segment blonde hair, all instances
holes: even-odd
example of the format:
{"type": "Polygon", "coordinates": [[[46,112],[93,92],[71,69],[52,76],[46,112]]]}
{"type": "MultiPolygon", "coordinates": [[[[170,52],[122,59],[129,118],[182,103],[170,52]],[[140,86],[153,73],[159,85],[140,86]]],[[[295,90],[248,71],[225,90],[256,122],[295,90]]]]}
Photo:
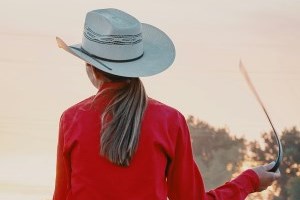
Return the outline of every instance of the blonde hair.
{"type": "Polygon", "coordinates": [[[129,78],[116,76],[102,72],[100,72],[112,81],[120,80],[125,80],[129,83],[124,86],[115,89],[113,97],[111,101],[101,116],[101,121],[102,123],[100,145],[101,146],[100,153],[110,160],[111,162],[121,166],[129,166],[133,156],[136,151],[139,140],[141,128],[142,120],[147,104],[147,96],[143,84],[139,78],[129,78]]]}

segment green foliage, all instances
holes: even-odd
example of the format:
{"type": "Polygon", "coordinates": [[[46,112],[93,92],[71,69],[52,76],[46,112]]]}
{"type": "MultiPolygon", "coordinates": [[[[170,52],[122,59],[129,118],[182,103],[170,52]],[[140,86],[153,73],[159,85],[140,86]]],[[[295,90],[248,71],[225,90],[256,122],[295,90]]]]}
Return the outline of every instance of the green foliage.
{"type": "Polygon", "coordinates": [[[205,183],[207,190],[212,189],[223,184],[227,181],[229,181],[233,174],[238,171],[244,159],[245,147],[245,140],[242,138],[238,138],[231,136],[227,130],[223,128],[221,129],[216,129],[204,122],[198,120],[191,116],[189,116],[187,120],[189,127],[192,139],[193,152],[197,163],[202,173],[205,183]]]}
{"type": "MultiPolygon", "coordinates": [[[[281,178],[277,182],[275,186],[278,192],[279,190],[279,195],[276,199],[280,200],[293,199],[293,195],[300,194],[295,192],[300,190],[300,185],[298,179],[300,172],[300,132],[294,127],[290,129],[283,131],[280,139],[282,143],[283,147],[283,159],[282,163],[280,167],[281,174],[281,178]]],[[[262,136],[265,146],[263,147],[257,142],[250,142],[250,148],[253,153],[251,159],[261,164],[264,164],[272,161],[276,159],[277,153],[277,144],[272,132],[267,133],[263,133],[262,136]]],[[[299,196],[295,195],[299,198],[299,196]]]]}

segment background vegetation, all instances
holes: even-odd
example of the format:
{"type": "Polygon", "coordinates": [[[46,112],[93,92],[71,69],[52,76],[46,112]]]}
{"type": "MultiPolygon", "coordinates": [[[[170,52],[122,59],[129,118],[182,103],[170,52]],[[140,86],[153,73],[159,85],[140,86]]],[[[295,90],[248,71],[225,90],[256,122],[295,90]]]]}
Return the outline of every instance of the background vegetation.
{"type": "MultiPolygon", "coordinates": [[[[187,120],[190,130],[192,141],[194,156],[203,176],[207,191],[223,184],[240,173],[247,164],[250,167],[265,164],[275,160],[277,153],[277,144],[272,132],[263,133],[261,140],[253,141],[248,141],[245,139],[232,136],[226,128],[215,128],[210,125],[191,116],[189,116],[187,120]]],[[[298,200],[300,196],[300,131],[295,127],[283,131],[280,136],[284,151],[284,157],[280,169],[281,173],[281,177],[273,186],[273,187],[262,193],[255,193],[249,196],[248,199],[263,200],[261,199],[276,200],[298,200]]]]}

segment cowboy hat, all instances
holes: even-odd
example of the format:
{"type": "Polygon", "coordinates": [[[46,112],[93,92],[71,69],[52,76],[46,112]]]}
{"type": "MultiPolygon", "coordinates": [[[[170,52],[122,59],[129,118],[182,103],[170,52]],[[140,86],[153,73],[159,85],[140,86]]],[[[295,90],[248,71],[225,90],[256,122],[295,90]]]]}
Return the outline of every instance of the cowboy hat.
{"type": "Polygon", "coordinates": [[[85,19],[84,29],[82,43],[68,46],[63,40],[58,37],[56,39],[59,47],[76,56],[97,68],[105,72],[115,75],[127,77],[139,77],[155,75],[167,69],[173,62],[175,58],[175,48],[170,38],[161,30],[149,24],[141,23],[134,17],[120,10],[111,8],[107,9],[99,9],[88,12],[85,19]]]}

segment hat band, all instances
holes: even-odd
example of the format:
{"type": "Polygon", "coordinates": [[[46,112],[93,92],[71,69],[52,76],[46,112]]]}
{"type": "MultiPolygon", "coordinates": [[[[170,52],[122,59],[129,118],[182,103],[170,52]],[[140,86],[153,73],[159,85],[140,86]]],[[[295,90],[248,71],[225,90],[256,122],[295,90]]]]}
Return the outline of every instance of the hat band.
{"type": "Polygon", "coordinates": [[[133,35],[112,35],[114,34],[109,35],[105,35],[99,34],[97,33],[87,26],[85,26],[84,34],[85,38],[89,40],[100,44],[111,45],[134,45],[139,43],[142,42],[142,33],[140,33],[133,35]]]}
{"type": "Polygon", "coordinates": [[[87,52],[95,57],[97,57],[102,60],[107,60],[111,62],[119,61],[122,62],[133,61],[131,60],[138,59],[143,53],[143,41],[142,34],[140,31],[136,34],[100,34],[94,31],[86,25],[84,30],[81,48],[87,52]]]}
{"type": "Polygon", "coordinates": [[[99,59],[105,61],[120,63],[125,62],[129,62],[137,60],[141,58],[144,54],[143,52],[140,56],[139,56],[135,58],[131,59],[121,60],[114,60],[100,57],[90,53],[87,51],[81,46],[81,48],[76,48],[78,47],[69,46],[72,48],[76,50],[81,51],[81,52],[86,54],[91,57],[95,59],[99,59]]]}

